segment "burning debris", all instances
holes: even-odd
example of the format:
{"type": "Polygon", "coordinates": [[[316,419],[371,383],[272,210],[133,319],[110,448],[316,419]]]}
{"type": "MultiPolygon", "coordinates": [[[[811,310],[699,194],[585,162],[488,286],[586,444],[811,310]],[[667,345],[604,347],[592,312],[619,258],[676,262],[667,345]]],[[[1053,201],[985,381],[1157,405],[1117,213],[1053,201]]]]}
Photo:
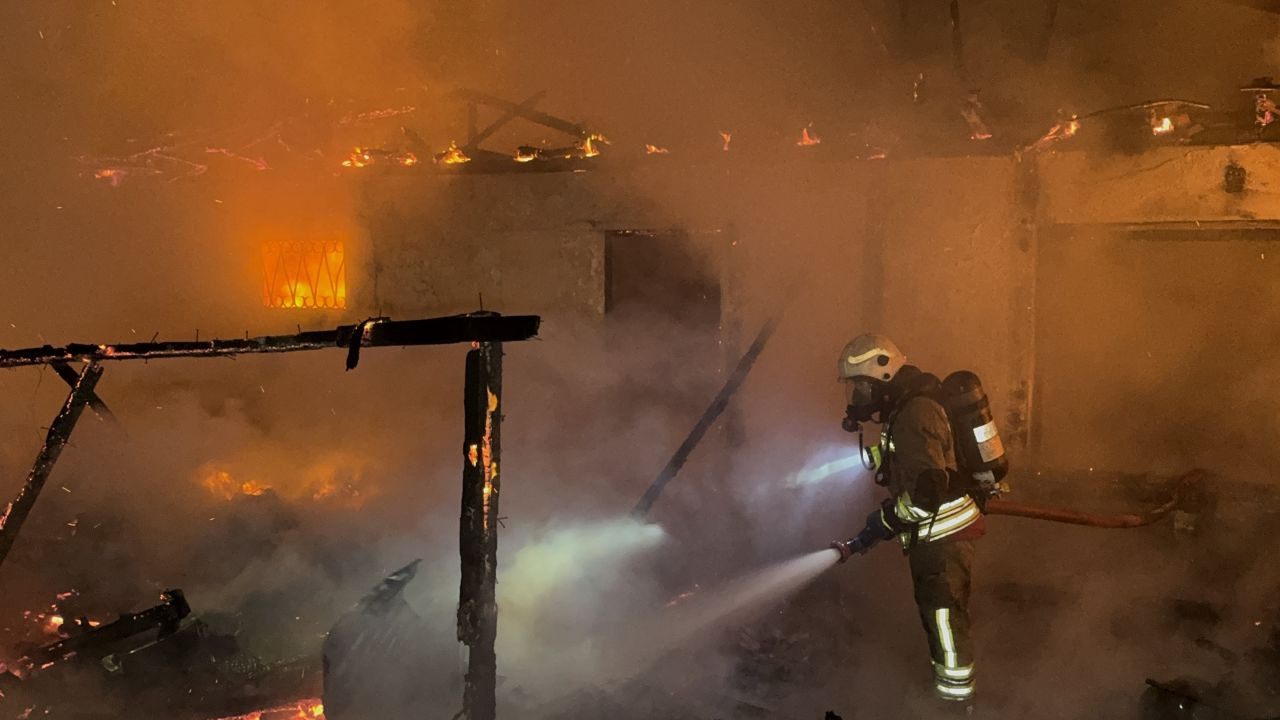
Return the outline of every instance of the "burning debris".
{"type": "Polygon", "coordinates": [[[342,161],[341,166],[348,168],[363,168],[376,165],[381,166],[390,165],[404,167],[411,167],[418,164],[418,158],[414,153],[410,152],[391,151],[382,149],[355,147],[348,158],[342,161]]]}
{"type": "Polygon", "coordinates": [[[667,148],[651,144],[645,144],[645,153],[649,155],[656,154],[667,154],[670,152],[667,148]]]}
{"type": "Polygon", "coordinates": [[[464,164],[472,161],[471,159],[455,142],[451,142],[447,149],[435,155],[434,159],[437,164],[452,165],[464,164]]]}
{"type": "Polygon", "coordinates": [[[808,126],[802,128],[802,134],[801,139],[796,142],[796,146],[807,147],[817,145],[823,141],[817,135],[810,132],[812,124],[808,126]]]}

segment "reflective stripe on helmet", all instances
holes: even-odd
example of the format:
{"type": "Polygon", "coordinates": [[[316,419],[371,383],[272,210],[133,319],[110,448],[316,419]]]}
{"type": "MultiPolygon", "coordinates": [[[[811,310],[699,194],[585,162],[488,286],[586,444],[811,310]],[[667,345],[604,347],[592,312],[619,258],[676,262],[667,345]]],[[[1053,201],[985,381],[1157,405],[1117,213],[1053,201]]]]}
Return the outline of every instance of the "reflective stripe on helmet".
{"type": "Polygon", "coordinates": [[[858,365],[880,355],[891,356],[890,350],[877,346],[857,355],[850,355],[846,357],[846,362],[850,365],[858,365]]]}

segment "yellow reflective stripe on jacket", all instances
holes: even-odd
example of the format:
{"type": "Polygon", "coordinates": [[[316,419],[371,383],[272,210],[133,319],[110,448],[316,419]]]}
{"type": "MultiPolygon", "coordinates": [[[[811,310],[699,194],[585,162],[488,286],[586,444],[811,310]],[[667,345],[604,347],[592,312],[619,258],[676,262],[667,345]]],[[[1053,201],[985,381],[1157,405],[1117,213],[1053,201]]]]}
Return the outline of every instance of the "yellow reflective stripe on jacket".
{"type": "MultiPolygon", "coordinates": [[[[915,526],[915,536],[917,541],[931,541],[941,539],[960,531],[976,522],[981,517],[981,512],[974,500],[968,495],[942,504],[936,514],[913,505],[908,493],[903,492],[898,498],[895,504],[894,513],[900,521],[915,526]]],[[[900,533],[899,538],[906,548],[910,546],[913,532],[900,533]]]]}

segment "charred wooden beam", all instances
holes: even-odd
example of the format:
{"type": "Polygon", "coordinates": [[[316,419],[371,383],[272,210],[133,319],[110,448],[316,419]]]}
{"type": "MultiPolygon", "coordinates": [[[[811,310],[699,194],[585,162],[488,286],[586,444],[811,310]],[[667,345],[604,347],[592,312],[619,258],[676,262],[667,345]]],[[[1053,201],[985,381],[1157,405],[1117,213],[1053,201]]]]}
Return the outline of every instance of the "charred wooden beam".
{"type": "Polygon", "coordinates": [[[476,131],[475,103],[468,104],[469,112],[470,132],[467,145],[463,148],[472,151],[481,143],[523,112],[531,112],[539,101],[545,96],[545,91],[541,91],[529,97],[514,107],[506,108],[501,116],[482,130],[476,131]]]}
{"type": "Polygon", "coordinates": [[[127,360],[184,357],[202,357],[260,353],[275,353],[350,347],[354,337],[360,347],[452,344],[466,342],[501,342],[526,340],[536,336],[541,319],[536,316],[461,315],[455,316],[403,321],[376,319],[353,325],[340,326],[334,330],[305,332],[289,335],[262,336],[242,339],[109,344],[70,344],[59,347],[49,345],[15,350],[0,350],[0,368],[83,361],[127,360]]]}
{"type": "Polygon", "coordinates": [[[33,649],[19,660],[19,668],[28,677],[67,660],[100,660],[118,649],[117,643],[151,631],[157,631],[156,640],[163,639],[177,631],[182,620],[192,611],[181,589],[170,589],[162,592],[160,604],[139,612],[122,614],[116,621],[95,628],[78,626],[71,636],[33,649]]]}
{"type": "Polygon", "coordinates": [[[94,361],[85,365],[62,408],[49,427],[46,438],[22,488],[0,516],[0,565],[2,565],[46,482],[63,448],[66,444],[103,371],[102,367],[94,361]]]}
{"type": "Polygon", "coordinates": [[[646,490],[631,512],[632,518],[643,519],[657,500],[665,487],[678,473],[707,432],[727,406],[730,400],[747,376],[774,332],[781,318],[780,314],[770,319],[760,330],[752,344],[740,359],[735,369],[679,447],[659,474],[646,490]]]}
{"type": "Polygon", "coordinates": [[[534,123],[578,137],[585,137],[590,133],[581,123],[575,123],[529,108],[524,108],[519,104],[478,91],[466,89],[460,89],[452,93],[451,97],[477,104],[485,105],[503,110],[534,123]]]}
{"type": "Polygon", "coordinates": [[[495,645],[497,626],[496,588],[498,514],[500,495],[500,477],[499,473],[502,375],[502,345],[498,342],[482,342],[467,354],[464,393],[465,420],[463,485],[461,498],[460,539],[461,579],[458,612],[458,639],[469,648],[462,715],[469,720],[493,720],[496,713],[496,658],[495,645]]]}
{"type": "MultiPolygon", "coordinates": [[[[90,392],[87,399],[90,407],[101,418],[117,422],[117,419],[105,403],[96,392],[90,392]]],[[[65,362],[50,363],[57,375],[65,381],[69,387],[74,388],[79,379],[79,375],[65,362]]]]}

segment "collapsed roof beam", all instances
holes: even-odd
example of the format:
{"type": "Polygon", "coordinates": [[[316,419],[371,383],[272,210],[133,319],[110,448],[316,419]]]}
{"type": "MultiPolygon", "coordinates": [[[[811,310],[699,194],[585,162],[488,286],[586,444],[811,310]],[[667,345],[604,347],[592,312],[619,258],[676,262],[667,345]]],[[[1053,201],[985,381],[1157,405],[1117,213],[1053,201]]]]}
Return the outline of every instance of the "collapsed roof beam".
{"type": "Polygon", "coordinates": [[[74,343],[59,347],[49,345],[15,350],[0,350],[0,368],[88,361],[125,360],[222,356],[261,353],[274,353],[337,348],[357,349],[361,347],[431,345],[489,341],[500,342],[528,340],[537,334],[540,321],[539,316],[504,316],[493,314],[475,314],[402,321],[377,318],[353,325],[344,325],[332,330],[226,340],[99,344],[74,343]]]}

